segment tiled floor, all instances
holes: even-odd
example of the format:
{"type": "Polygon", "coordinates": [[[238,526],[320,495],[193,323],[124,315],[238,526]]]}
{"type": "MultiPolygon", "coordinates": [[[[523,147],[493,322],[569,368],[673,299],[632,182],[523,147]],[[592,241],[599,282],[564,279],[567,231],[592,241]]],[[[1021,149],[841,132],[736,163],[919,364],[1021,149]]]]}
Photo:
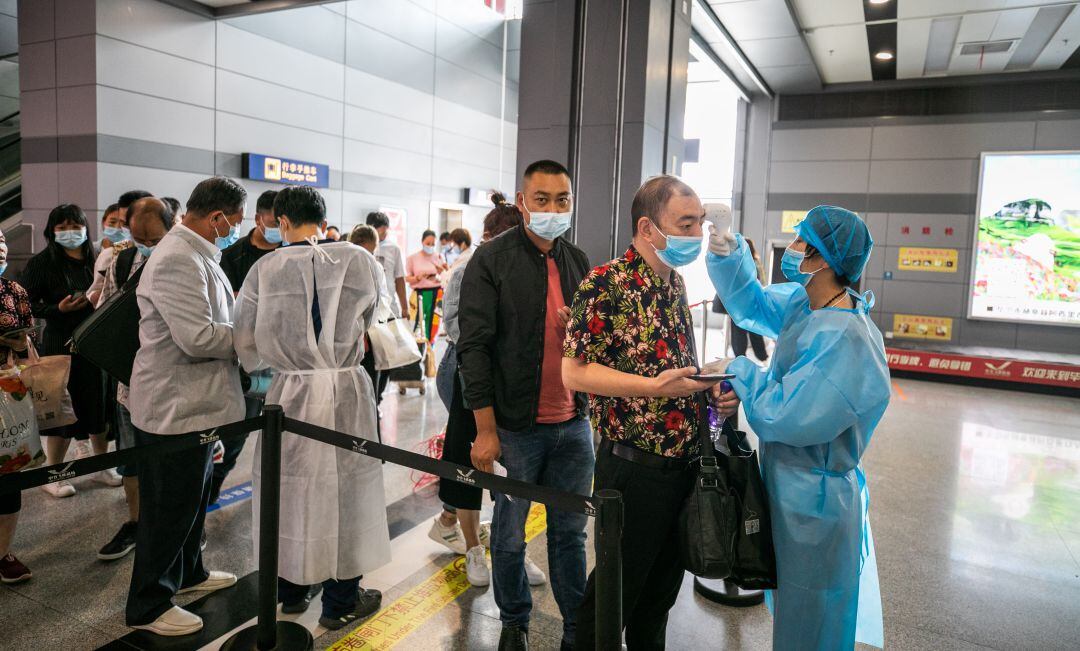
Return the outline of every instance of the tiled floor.
{"type": "MultiPolygon", "coordinates": [[[[905,380],[896,382],[893,401],[866,457],[886,624],[887,649],[1079,649],[1080,640],[1080,400],[905,380]]],[[[57,501],[37,491],[28,492],[14,550],[36,573],[32,582],[0,590],[0,603],[7,631],[0,646],[6,649],[94,649],[126,634],[122,616],[131,559],[107,565],[93,555],[119,525],[124,513],[122,492],[77,480],[78,496],[57,501]]],[[[427,519],[439,509],[430,488],[412,498],[414,479],[410,470],[385,466],[387,501],[396,502],[400,532],[394,543],[394,562],[365,579],[370,586],[383,589],[388,604],[452,560],[426,537],[427,519]]],[[[669,649],[768,649],[772,620],[763,607],[736,610],[715,606],[693,593],[688,581],[669,621],[669,649]]],[[[498,640],[499,622],[490,590],[471,589],[425,622],[398,649],[491,649],[498,640]]],[[[249,501],[209,514],[208,565],[245,575],[253,572],[249,501]]],[[[444,413],[431,385],[427,395],[398,397],[392,385],[386,394],[384,441],[412,449],[441,427],[444,413]]],[[[550,588],[534,588],[533,649],[558,649],[561,626],[550,588]]],[[[248,481],[251,444],[229,485],[248,481]]],[[[529,545],[532,558],[547,568],[544,535],[529,545]]],[[[316,648],[327,648],[344,633],[320,635],[316,648]]]]}

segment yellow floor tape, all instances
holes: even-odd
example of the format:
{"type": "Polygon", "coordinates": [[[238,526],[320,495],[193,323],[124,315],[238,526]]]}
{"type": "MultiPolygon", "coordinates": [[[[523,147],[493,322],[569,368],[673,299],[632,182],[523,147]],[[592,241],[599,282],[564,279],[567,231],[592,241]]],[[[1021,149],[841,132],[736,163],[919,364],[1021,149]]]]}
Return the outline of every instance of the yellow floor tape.
{"type": "MultiPolygon", "coordinates": [[[[384,651],[393,648],[432,616],[451,603],[471,587],[466,577],[464,557],[458,557],[435,574],[411,589],[404,595],[383,609],[362,625],[329,647],[329,651],[358,650],[384,651]]],[[[526,523],[525,540],[530,541],[546,529],[546,512],[543,504],[533,503],[526,523]]]]}

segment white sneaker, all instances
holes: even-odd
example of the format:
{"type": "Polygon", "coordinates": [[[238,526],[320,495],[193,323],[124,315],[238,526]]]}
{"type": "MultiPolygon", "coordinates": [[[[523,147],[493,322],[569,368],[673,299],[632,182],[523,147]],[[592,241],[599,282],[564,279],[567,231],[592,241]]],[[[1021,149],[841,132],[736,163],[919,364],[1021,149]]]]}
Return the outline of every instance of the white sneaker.
{"type": "Polygon", "coordinates": [[[233,574],[219,571],[210,571],[209,576],[206,580],[198,584],[184,588],[179,589],[176,594],[183,594],[198,591],[215,591],[235,585],[237,581],[237,577],[233,574]]]}
{"type": "Polygon", "coordinates": [[[70,447],[70,452],[74,459],[77,460],[87,458],[94,455],[89,440],[75,440],[70,447]]]}
{"type": "Polygon", "coordinates": [[[154,621],[146,625],[131,626],[131,628],[145,630],[163,636],[179,636],[194,633],[203,628],[203,620],[198,616],[177,606],[173,606],[154,621]]]}
{"type": "Polygon", "coordinates": [[[486,550],[481,544],[467,551],[465,559],[467,561],[465,566],[467,578],[470,584],[475,587],[487,587],[490,583],[490,570],[487,564],[486,557],[486,550]]]}
{"type": "Polygon", "coordinates": [[[537,586],[544,585],[547,581],[546,575],[526,554],[524,561],[527,578],[530,586],[537,586]]]}
{"type": "Polygon", "coordinates": [[[451,526],[445,526],[440,521],[439,516],[436,516],[428,533],[430,539],[443,545],[456,554],[461,555],[466,555],[466,548],[463,534],[458,523],[451,526]]]}
{"type": "Polygon", "coordinates": [[[109,468],[93,474],[93,480],[110,487],[119,487],[123,485],[123,478],[113,468],[109,468]]]}
{"type": "Polygon", "coordinates": [[[478,531],[478,537],[480,542],[486,549],[490,550],[491,546],[491,521],[485,521],[480,523],[478,531]]]}
{"type": "Polygon", "coordinates": [[[65,498],[73,496],[76,492],[76,490],[72,484],[66,480],[60,480],[62,481],[42,485],[41,489],[55,498],[65,498]]]}

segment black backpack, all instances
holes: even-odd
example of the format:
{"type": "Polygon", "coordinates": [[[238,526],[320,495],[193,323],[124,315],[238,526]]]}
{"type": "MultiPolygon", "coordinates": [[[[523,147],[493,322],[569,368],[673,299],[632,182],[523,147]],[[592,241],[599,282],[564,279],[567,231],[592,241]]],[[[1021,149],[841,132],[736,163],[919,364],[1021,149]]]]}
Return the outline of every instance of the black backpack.
{"type": "Polygon", "coordinates": [[[133,246],[117,255],[115,270],[115,281],[122,288],[89,316],[73,333],[73,347],[75,352],[122,383],[129,385],[135,356],[140,346],[138,331],[140,316],[136,294],[136,290],[145,264],[132,274],[136,250],[133,246]]]}

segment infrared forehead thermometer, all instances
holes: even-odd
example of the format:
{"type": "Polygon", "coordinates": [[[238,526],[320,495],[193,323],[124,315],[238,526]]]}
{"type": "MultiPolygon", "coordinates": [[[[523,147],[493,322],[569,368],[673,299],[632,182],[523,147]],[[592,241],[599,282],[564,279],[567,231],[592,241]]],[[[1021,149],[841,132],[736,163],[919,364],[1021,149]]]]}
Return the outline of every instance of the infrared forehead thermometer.
{"type": "Polygon", "coordinates": [[[718,233],[731,232],[733,225],[733,218],[731,210],[727,204],[717,203],[705,204],[705,219],[713,224],[718,233]]]}

